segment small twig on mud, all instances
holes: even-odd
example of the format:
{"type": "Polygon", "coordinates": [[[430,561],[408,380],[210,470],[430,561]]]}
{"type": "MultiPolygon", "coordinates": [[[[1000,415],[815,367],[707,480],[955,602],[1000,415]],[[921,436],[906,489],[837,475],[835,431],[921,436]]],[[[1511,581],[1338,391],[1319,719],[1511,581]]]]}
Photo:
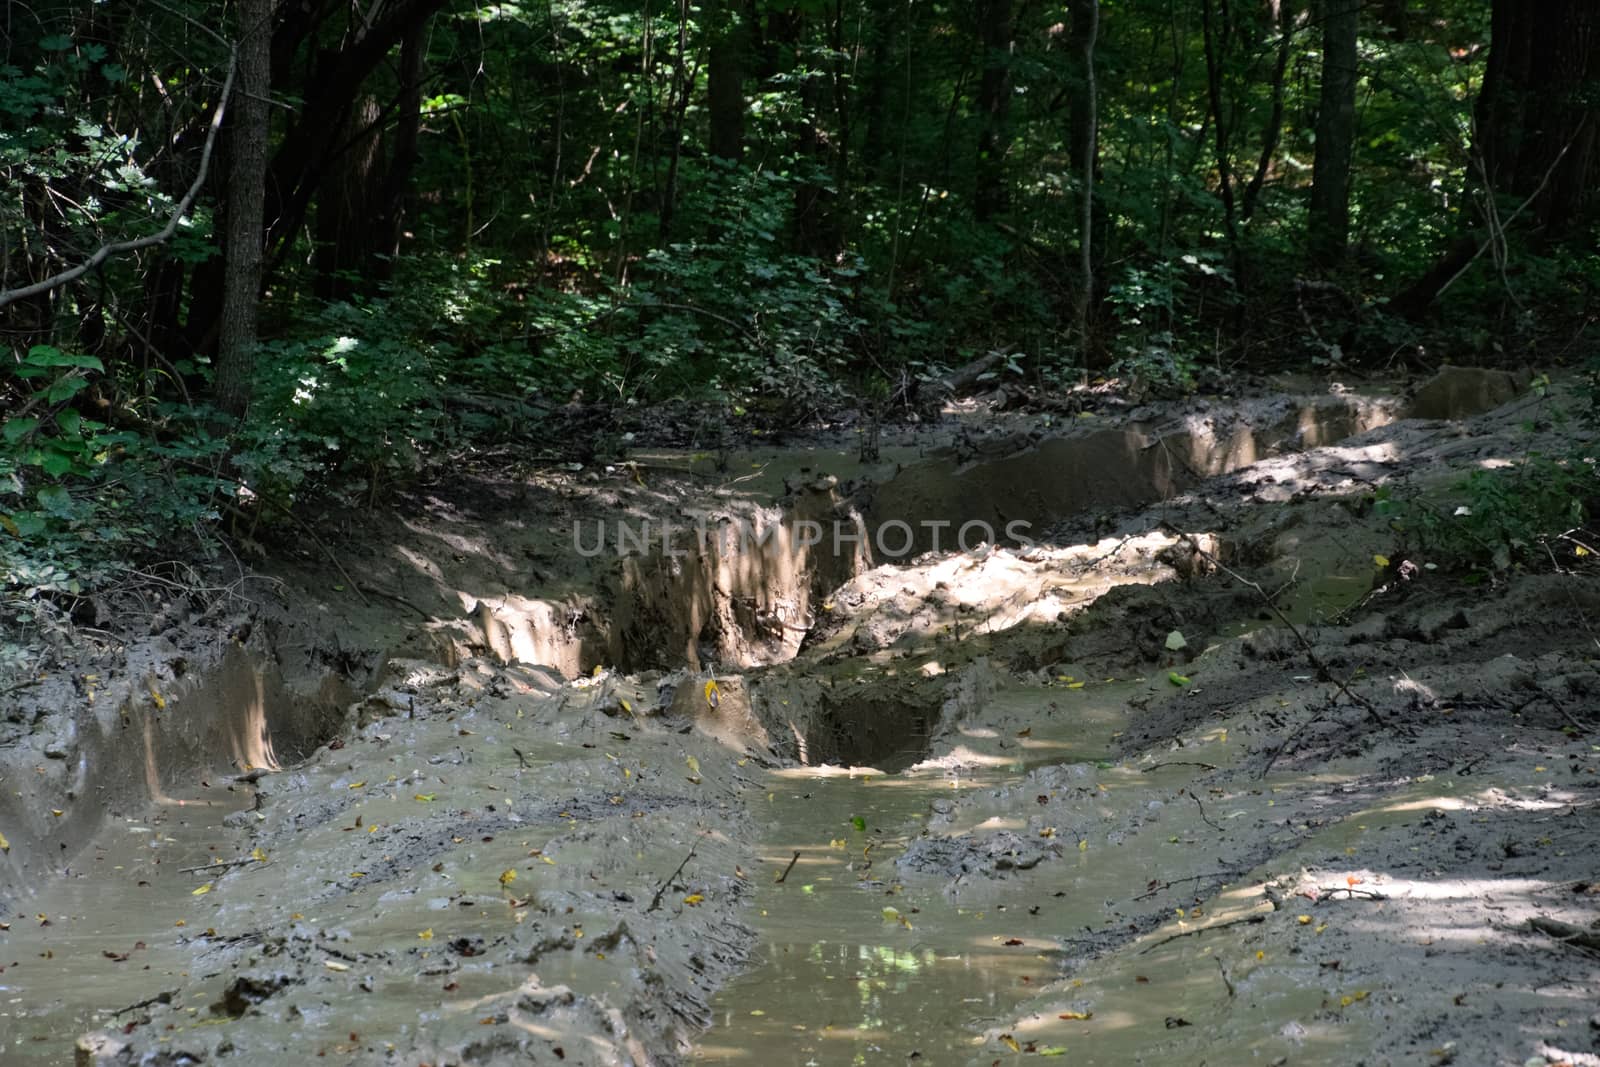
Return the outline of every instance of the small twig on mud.
{"type": "Polygon", "coordinates": [[[1228,975],[1220,957],[1213,957],[1218,967],[1220,975],[1230,998],[1235,997],[1235,988],[1228,975]]]}
{"type": "Polygon", "coordinates": [[[1207,815],[1200,797],[1191,790],[1189,794],[1196,803],[1199,809],[1202,820],[1209,826],[1220,832],[1224,829],[1207,815]]]}
{"type": "Polygon", "coordinates": [[[1250,915],[1175,933],[1140,950],[1140,954],[1147,953],[1172,941],[1191,936],[1235,926],[1265,923],[1266,915],[1250,915]]]}
{"type": "Polygon", "coordinates": [[[1332,684],[1353,703],[1364,709],[1373,720],[1384,726],[1391,725],[1371,701],[1353,692],[1344,682],[1337,678],[1317,654],[1311,642],[1274,602],[1258,583],[1244,577],[1226,566],[1212,554],[1206,551],[1193,536],[1164,520],[1159,525],[1187,541],[1197,554],[1235,581],[1253,590],[1281,624],[1291,632],[1321,679],[1332,684]]]}
{"type": "Polygon", "coordinates": [[[1371,890],[1359,889],[1353,886],[1334,886],[1332,887],[1318,887],[1319,895],[1331,895],[1337,893],[1345,893],[1352,899],[1359,897],[1372,900],[1384,900],[1389,899],[1385,894],[1371,890]]]}
{"type": "Polygon", "coordinates": [[[259,862],[253,857],[246,857],[238,859],[225,861],[218,861],[202,865],[180,869],[180,873],[192,873],[200,871],[216,869],[224,869],[259,862]]]}
{"type": "Polygon", "coordinates": [[[1541,916],[1528,919],[1530,928],[1545,934],[1569,946],[1592,952],[1600,951],[1600,934],[1575,925],[1547,918],[1541,916]]]}
{"type": "Polygon", "coordinates": [[[1213,872],[1202,874],[1175,879],[1161,883],[1132,899],[1137,900],[1142,900],[1151,898],[1163,891],[1181,884],[1215,878],[1226,878],[1237,877],[1239,872],[1213,872]]]}
{"type": "Polygon", "coordinates": [[[1198,767],[1208,771],[1216,770],[1217,766],[1205,762],[1176,760],[1178,761],[1163,761],[1142,769],[1140,773],[1149,773],[1162,768],[1177,766],[1189,766],[1198,767]]]}
{"type": "Polygon", "coordinates": [[[172,990],[160,993],[113,1012],[110,1017],[115,1018],[127,1013],[157,1004],[167,1005],[171,1004],[178,991],[172,990]]]}
{"type": "Polygon", "coordinates": [[[1124,547],[1133,539],[1131,535],[1124,538],[1115,546],[1107,552],[1085,562],[1074,569],[1080,574],[1092,569],[1121,552],[1124,547]]]}
{"type": "Polygon", "coordinates": [[[522,769],[528,769],[530,765],[525,755],[517,748],[513,745],[512,750],[517,758],[522,769]]]}
{"type": "Polygon", "coordinates": [[[695,855],[698,847],[697,840],[677,868],[659,885],[653,896],[650,904],[646,911],[648,913],[655,911],[660,905],[662,897],[670,886],[682,872],[695,855]]]}
{"type": "Polygon", "coordinates": [[[795,850],[788,864],[783,871],[775,881],[775,885],[784,883],[786,879],[797,863],[801,855],[800,850],[795,850]]]}

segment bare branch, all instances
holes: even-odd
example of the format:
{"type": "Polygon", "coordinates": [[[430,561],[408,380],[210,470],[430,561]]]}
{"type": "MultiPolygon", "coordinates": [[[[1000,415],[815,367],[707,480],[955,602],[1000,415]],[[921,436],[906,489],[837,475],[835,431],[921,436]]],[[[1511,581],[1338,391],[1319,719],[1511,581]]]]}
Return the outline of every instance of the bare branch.
{"type": "Polygon", "coordinates": [[[99,266],[113,256],[137,251],[165,243],[174,235],[183,218],[187,215],[205,182],[218,133],[222,124],[236,72],[237,54],[235,50],[230,53],[228,69],[203,147],[198,172],[194,181],[174,209],[166,224],[158,232],[142,237],[103,245],[84,261],[76,266],[26,286],[0,291],[0,309],[16,301],[33,297],[71,283],[99,266]]]}

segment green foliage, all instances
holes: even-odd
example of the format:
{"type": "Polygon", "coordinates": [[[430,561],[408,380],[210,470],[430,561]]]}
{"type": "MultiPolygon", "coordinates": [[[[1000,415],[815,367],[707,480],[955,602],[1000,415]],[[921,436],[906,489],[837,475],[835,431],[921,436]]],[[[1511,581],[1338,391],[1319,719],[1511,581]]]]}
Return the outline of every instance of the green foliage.
{"type": "Polygon", "coordinates": [[[103,367],[96,357],[70,354],[50,346],[35,346],[10,372],[27,388],[29,399],[0,428],[0,591],[23,604],[47,595],[75,595],[106,580],[131,556],[148,552],[180,530],[196,530],[217,517],[219,483],[210,471],[224,445],[204,430],[204,411],[169,407],[161,414],[173,417],[173,431],[164,435],[114,428],[84,415],[71,404],[102,377],[103,367]]]}
{"type": "Polygon", "coordinates": [[[1455,484],[1440,500],[1395,500],[1385,488],[1376,494],[1378,512],[1397,516],[1396,527],[1404,534],[1414,536],[1431,563],[1446,570],[1481,574],[1505,571],[1515,566],[1543,567],[1554,559],[1573,557],[1576,544],[1559,543],[1562,536],[1583,531],[1600,502],[1600,475],[1594,457],[1577,454],[1561,458],[1532,454],[1510,466],[1475,470],[1455,484]]]}

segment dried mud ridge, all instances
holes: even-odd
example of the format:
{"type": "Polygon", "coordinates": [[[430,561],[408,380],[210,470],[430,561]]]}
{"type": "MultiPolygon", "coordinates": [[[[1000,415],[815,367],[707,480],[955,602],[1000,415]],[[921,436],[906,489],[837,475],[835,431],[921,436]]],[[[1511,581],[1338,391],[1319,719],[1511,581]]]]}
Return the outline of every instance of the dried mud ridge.
{"type": "Polygon", "coordinates": [[[1040,438],[1026,428],[997,456],[963,438],[941,454],[904,441],[889,468],[853,470],[829,451],[752,457],[763,479],[732,483],[672,457],[594,477],[551,475],[517,486],[443,485],[336,548],[366,603],[311,561],[279,567],[287,601],[166,628],[22,691],[0,759],[13,795],[1,799],[0,1059],[8,1063],[286,1063],[314,1056],[399,1064],[839,1062],[856,1054],[970,1063],[1061,1051],[1079,1062],[1600,1063],[1596,790],[1600,785],[1600,589],[1589,574],[1518,576],[1475,590],[1426,570],[1403,582],[1373,568],[1395,538],[1359,501],[1377,483],[1418,486],[1549,443],[1527,398],[1463,422],[1403,421],[1398,403],[1339,396],[1251,401],[1040,438]],[[975,1006],[955,984],[884,1002],[877,1022],[807,1015],[808,990],[763,991],[780,921],[821,942],[855,938],[899,953],[992,942],[965,970],[1002,975],[975,1006]],[[1040,546],[929,554],[894,566],[814,551],[780,532],[797,517],[879,523],[887,517],[954,522],[1023,518],[1050,533],[1040,546]],[[781,531],[753,549],[580,558],[563,549],[574,519],[695,515],[707,509],[781,531]],[[815,804],[860,804],[888,797],[857,840],[815,804]],[[1272,589],[1300,638],[1215,563],[1272,589]],[[828,765],[876,766],[866,783],[828,778],[828,765]]]}

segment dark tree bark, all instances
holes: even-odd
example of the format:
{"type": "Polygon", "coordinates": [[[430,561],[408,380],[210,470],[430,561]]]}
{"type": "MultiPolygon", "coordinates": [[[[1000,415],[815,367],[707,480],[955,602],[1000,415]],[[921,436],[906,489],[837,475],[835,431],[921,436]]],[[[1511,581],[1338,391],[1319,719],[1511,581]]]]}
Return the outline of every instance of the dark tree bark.
{"type": "Polygon", "coordinates": [[[1518,213],[1553,237],[1581,226],[1600,204],[1600,107],[1592,88],[1600,79],[1600,10],[1589,0],[1494,0],[1490,48],[1483,86],[1475,108],[1477,173],[1468,175],[1484,186],[1483,195],[1515,201],[1509,210],[1478,220],[1479,228],[1457,239],[1438,261],[1391,302],[1392,309],[1411,318],[1420,318],[1447,287],[1468,268],[1518,213]]]}
{"type": "Polygon", "coordinates": [[[326,172],[317,195],[315,225],[315,295],[324,300],[346,299],[363,287],[358,282],[369,273],[370,254],[380,238],[375,226],[381,179],[380,168],[382,152],[378,125],[380,108],[370,95],[357,106],[347,126],[347,148],[326,172]]]}
{"type": "Polygon", "coordinates": [[[1532,217],[1549,229],[1572,223],[1594,207],[1600,170],[1600,99],[1595,88],[1600,81],[1600,6],[1592,0],[1494,0],[1490,52],[1476,112],[1479,155],[1490,192],[1521,201],[1533,196],[1532,217]]]}
{"type": "Polygon", "coordinates": [[[1308,223],[1308,236],[1312,257],[1320,263],[1335,263],[1343,257],[1348,243],[1351,172],[1354,146],[1360,0],[1322,0],[1323,50],[1319,106],[1315,130],[1316,139],[1308,223]]]}
{"type": "Polygon", "coordinates": [[[979,128],[977,147],[974,210],[978,221],[987,221],[1006,212],[1009,207],[1009,188],[1006,178],[1005,158],[1010,144],[1009,113],[1011,90],[1012,0],[980,0],[976,5],[979,40],[984,53],[976,100],[979,128]]]}
{"type": "Polygon", "coordinates": [[[705,16],[709,29],[707,88],[709,116],[709,148],[712,156],[737,163],[743,157],[746,104],[743,85],[748,47],[748,35],[742,13],[726,0],[713,0],[708,4],[705,16]]]}
{"type": "Polygon", "coordinates": [[[419,25],[408,33],[402,45],[400,68],[400,101],[387,173],[385,177],[379,208],[377,256],[370,266],[376,276],[385,280],[392,277],[395,262],[400,253],[404,229],[406,204],[412,175],[419,156],[424,48],[426,25],[419,25]]]}
{"type": "Polygon", "coordinates": [[[219,409],[234,415],[242,414],[248,402],[257,342],[257,316],[263,276],[263,228],[267,151],[270,128],[271,44],[276,0],[239,0],[240,38],[237,48],[239,88],[230,117],[221,320],[214,396],[219,409]]]}

